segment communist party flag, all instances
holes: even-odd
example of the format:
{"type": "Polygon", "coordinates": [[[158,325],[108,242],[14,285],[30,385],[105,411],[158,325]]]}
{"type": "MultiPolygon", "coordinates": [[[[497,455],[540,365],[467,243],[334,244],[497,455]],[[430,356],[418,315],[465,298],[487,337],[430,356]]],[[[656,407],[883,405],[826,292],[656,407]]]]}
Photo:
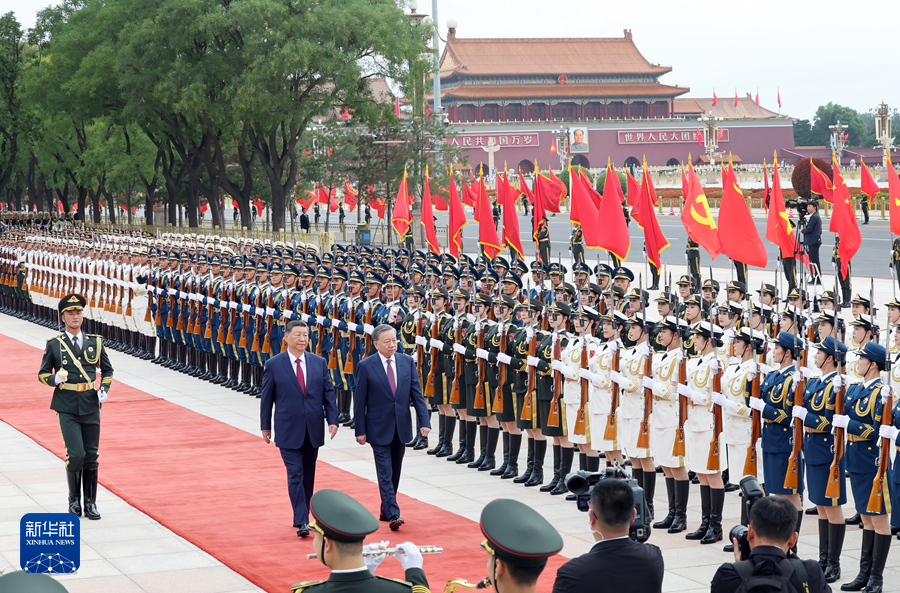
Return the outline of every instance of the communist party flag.
{"type": "Polygon", "coordinates": [[[815,194],[821,195],[828,203],[833,203],[834,199],[833,195],[834,191],[833,183],[824,172],[815,166],[810,158],[810,191],[815,194]]]}
{"type": "Polygon", "coordinates": [[[888,154],[887,167],[889,186],[889,202],[890,230],[892,234],[900,234],[900,177],[890,161],[890,157],[888,154]]]}
{"type": "Polygon", "coordinates": [[[428,172],[428,167],[426,164],[421,217],[421,223],[425,229],[426,241],[431,252],[436,254],[440,254],[440,249],[436,235],[430,187],[428,172]]]}
{"type": "Polygon", "coordinates": [[[850,261],[860,247],[861,241],[860,232],[851,201],[849,190],[839,168],[837,161],[833,156],[833,187],[834,207],[829,230],[838,234],[839,240],[839,255],[841,263],[841,275],[846,276],[850,261]]]}
{"type": "Polygon", "coordinates": [[[505,167],[503,178],[498,175],[498,201],[502,209],[502,217],[503,245],[516,254],[520,258],[524,259],[524,250],[521,242],[519,226],[515,206],[515,202],[517,195],[508,182],[508,171],[505,167]]]}
{"type": "Polygon", "coordinates": [[[483,177],[479,177],[478,200],[475,210],[475,219],[478,224],[479,230],[479,243],[483,246],[485,255],[492,260],[501,251],[501,247],[492,215],[490,202],[486,190],[483,177]]]}
{"type": "MultiPolygon", "coordinates": [[[[778,172],[777,154],[774,159],[772,189],[767,217],[766,230],[766,238],[779,247],[782,258],[795,257],[795,247],[797,241],[786,210],[778,172]]],[[[805,254],[798,256],[804,263],[808,263],[808,258],[805,254]]]]}
{"type": "Polygon", "coordinates": [[[714,261],[718,254],[722,253],[717,226],[712,216],[709,206],[698,177],[691,164],[689,162],[689,190],[681,216],[682,221],[689,236],[694,242],[702,246],[710,255],[714,261]]]}
{"type": "Polygon", "coordinates": [[[608,159],[603,196],[595,227],[604,229],[600,238],[599,247],[605,249],[621,260],[626,260],[630,248],[630,238],[621,202],[618,198],[621,194],[621,189],[619,179],[608,159]]]}
{"type": "Polygon", "coordinates": [[[408,194],[407,177],[407,172],[405,167],[404,175],[399,188],[391,219],[392,225],[401,238],[405,237],[410,228],[412,219],[411,214],[411,201],[408,194]]]}
{"type": "Polygon", "coordinates": [[[867,166],[866,166],[861,157],[861,191],[868,196],[870,202],[869,205],[871,207],[880,189],[873,178],[867,166]]]}
{"type": "Polygon", "coordinates": [[[467,222],[466,216],[457,189],[455,181],[455,176],[451,175],[450,181],[449,200],[449,235],[448,239],[450,254],[457,258],[462,251],[462,229],[466,226],[467,222]]]}
{"type": "Polygon", "coordinates": [[[355,210],[358,204],[358,194],[352,187],[347,180],[344,185],[344,203],[349,205],[350,209],[349,211],[352,212],[355,210]]]}
{"type": "Polygon", "coordinates": [[[730,156],[726,174],[723,178],[723,195],[721,201],[718,220],[720,244],[724,253],[733,260],[757,267],[765,267],[767,263],[767,254],[742,193],[737,182],[730,156]]]}
{"type": "Polygon", "coordinates": [[[645,159],[644,158],[642,181],[637,194],[634,207],[632,211],[632,217],[637,221],[644,232],[645,246],[648,258],[657,270],[662,269],[660,253],[667,248],[669,244],[659,225],[654,208],[655,189],[652,183],[645,159]],[[640,219],[636,216],[636,212],[640,212],[640,219]]]}

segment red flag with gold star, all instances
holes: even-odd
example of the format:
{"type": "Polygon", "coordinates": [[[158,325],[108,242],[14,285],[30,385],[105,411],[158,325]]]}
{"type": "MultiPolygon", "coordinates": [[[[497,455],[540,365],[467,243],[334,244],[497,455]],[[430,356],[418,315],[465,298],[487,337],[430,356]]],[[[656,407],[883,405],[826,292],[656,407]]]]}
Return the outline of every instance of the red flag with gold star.
{"type": "Polygon", "coordinates": [[[838,234],[839,240],[839,255],[841,263],[841,274],[846,277],[849,264],[861,245],[861,233],[854,212],[848,187],[840,171],[836,158],[833,157],[833,188],[834,206],[829,230],[838,234]]]}

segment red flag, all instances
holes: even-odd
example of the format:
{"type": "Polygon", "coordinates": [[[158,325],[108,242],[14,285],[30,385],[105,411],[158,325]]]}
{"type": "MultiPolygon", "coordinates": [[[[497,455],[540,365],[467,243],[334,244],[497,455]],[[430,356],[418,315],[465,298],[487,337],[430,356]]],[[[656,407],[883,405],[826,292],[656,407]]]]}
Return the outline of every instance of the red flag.
{"type": "Polygon", "coordinates": [[[780,95],[780,89],[778,89],[777,99],[778,107],[781,108],[782,106],[780,95]]]}
{"type": "Polygon", "coordinates": [[[398,96],[395,100],[394,113],[395,115],[399,120],[400,116],[400,107],[399,98],[398,96]]]}
{"type": "Polygon", "coordinates": [[[699,145],[703,146],[704,139],[704,135],[702,130],[698,128],[696,133],[696,137],[699,145]]]}
{"type": "Polygon", "coordinates": [[[551,142],[550,149],[550,154],[554,156],[557,152],[557,143],[555,137],[551,142]]]}
{"type": "MultiPolygon", "coordinates": [[[[336,211],[340,206],[336,199],[336,188],[332,186],[331,188],[327,190],[327,203],[329,207],[329,211],[332,212],[336,211]]],[[[325,189],[323,185],[323,190],[325,189]]]]}
{"type": "Polygon", "coordinates": [[[257,215],[261,217],[263,211],[264,205],[262,201],[258,199],[254,201],[254,205],[257,211],[257,215]]]}
{"type": "Polygon", "coordinates": [[[358,204],[358,192],[355,191],[347,180],[344,185],[344,203],[349,205],[350,208],[349,211],[352,212],[357,208],[358,204]]]}
{"type": "Polygon", "coordinates": [[[580,225],[583,233],[584,245],[589,248],[601,248],[601,227],[596,223],[599,212],[598,206],[590,196],[584,178],[573,173],[570,166],[571,192],[571,207],[570,220],[574,223],[580,225]]]}
{"type": "Polygon", "coordinates": [[[512,256],[513,251],[519,256],[517,257],[524,259],[524,250],[521,242],[520,233],[515,204],[516,193],[509,184],[508,177],[508,170],[505,170],[503,178],[498,175],[498,200],[502,208],[502,216],[503,246],[509,248],[512,256]]]}
{"type": "MultiPolygon", "coordinates": [[[[773,174],[771,198],[767,216],[766,233],[766,238],[779,247],[782,258],[795,257],[794,252],[797,241],[785,207],[780,181],[776,156],[773,167],[773,174]]],[[[798,256],[802,261],[808,264],[808,257],[804,255],[798,256]]]]}
{"type": "Polygon", "coordinates": [[[520,193],[523,193],[532,204],[535,202],[535,198],[534,194],[528,186],[525,180],[524,176],[520,170],[519,172],[519,187],[520,193]]]}
{"type": "Polygon", "coordinates": [[[662,269],[660,253],[667,248],[669,244],[659,225],[654,208],[655,189],[652,183],[645,159],[644,158],[642,180],[640,188],[636,198],[636,204],[632,211],[632,217],[638,222],[644,233],[645,246],[648,258],[658,271],[662,269]],[[640,221],[635,214],[636,210],[641,213],[640,221]]]}
{"type": "Polygon", "coordinates": [[[711,102],[712,107],[716,107],[717,105],[717,97],[715,91],[713,93],[713,97],[712,104],[711,102]]]}
{"type": "Polygon", "coordinates": [[[890,161],[890,156],[888,155],[887,167],[888,177],[890,228],[892,234],[900,234],[900,177],[890,161]]]}
{"type": "Polygon", "coordinates": [[[539,170],[536,165],[533,177],[533,182],[534,192],[533,196],[534,200],[533,219],[533,237],[535,241],[537,241],[538,231],[541,224],[546,215],[543,205],[545,200],[542,195],[542,188],[539,179],[541,176],[539,170]]]}
{"type": "Polygon", "coordinates": [[[446,198],[443,196],[447,194],[447,189],[434,182],[434,190],[432,193],[432,198],[435,210],[438,211],[444,212],[448,211],[448,204],[446,198]]]}
{"type": "Polygon", "coordinates": [[[350,118],[349,108],[345,106],[342,111],[340,115],[341,119],[346,120],[350,118]]]}
{"type": "MultiPolygon", "coordinates": [[[[641,221],[642,203],[641,198],[645,193],[649,198],[651,209],[658,206],[658,197],[646,164],[646,159],[644,156],[642,179],[639,185],[635,179],[634,181],[635,185],[633,203],[632,200],[632,193],[631,182],[633,178],[628,170],[627,173],[629,180],[629,195],[628,200],[630,205],[632,205],[631,216],[643,228],[641,221]]],[[[655,221],[655,212],[653,215],[655,221]]]]}
{"type": "Polygon", "coordinates": [[[632,207],[632,218],[638,221],[638,216],[636,208],[638,201],[640,186],[637,180],[633,176],[628,168],[626,168],[627,192],[627,204],[632,207]]]}
{"type": "Polygon", "coordinates": [[[821,170],[813,163],[812,159],[810,159],[810,191],[815,194],[822,195],[824,200],[830,203],[834,203],[834,189],[832,180],[821,170]]]}
{"type": "Polygon", "coordinates": [[[578,171],[578,175],[581,180],[584,187],[590,196],[596,208],[599,209],[602,199],[601,195],[595,188],[593,182],[589,179],[585,170],[579,167],[578,171]]]}
{"type": "Polygon", "coordinates": [[[760,105],[759,101],[759,97],[758,90],[755,96],[755,101],[758,108],[760,105]]]}
{"type": "Polygon", "coordinates": [[[841,263],[841,275],[846,276],[850,261],[859,249],[861,242],[860,230],[854,212],[848,187],[840,171],[837,161],[833,156],[833,174],[834,206],[829,231],[837,233],[840,241],[839,248],[839,255],[841,263]]]}
{"type": "Polygon", "coordinates": [[[877,194],[880,190],[867,167],[861,157],[861,191],[868,196],[870,202],[869,206],[872,207],[877,194]]]}
{"type": "Polygon", "coordinates": [[[437,254],[441,253],[437,238],[432,207],[432,201],[429,182],[427,165],[426,164],[421,217],[421,223],[425,229],[426,241],[431,252],[437,254]]]}
{"type": "Polygon", "coordinates": [[[464,177],[461,182],[463,190],[463,197],[462,199],[464,204],[474,208],[477,202],[477,195],[470,185],[466,184],[464,177]]]}
{"type": "Polygon", "coordinates": [[[485,255],[492,260],[501,251],[501,247],[492,215],[490,202],[486,190],[483,177],[479,178],[478,195],[478,201],[475,210],[475,219],[478,224],[479,230],[479,244],[483,246],[485,255]]]}
{"type": "MultiPolygon", "coordinates": [[[[560,195],[559,200],[555,203],[557,207],[556,213],[560,212],[557,204],[567,196],[568,190],[565,183],[562,182],[554,173],[552,169],[548,169],[548,176],[551,182],[552,182],[559,187],[560,195]]],[[[547,203],[544,207],[549,209],[547,203]]]]}
{"type": "MultiPolygon", "coordinates": [[[[209,208],[207,203],[202,203],[199,208],[201,214],[205,214],[208,209],[209,208]]],[[[134,211],[137,208],[133,208],[134,211]]]]}
{"type": "Polygon", "coordinates": [[[605,249],[621,260],[626,260],[630,248],[630,237],[624,216],[624,212],[620,200],[608,198],[622,194],[618,176],[608,160],[602,201],[598,213],[596,225],[598,229],[602,228],[603,232],[601,235],[599,247],[605,249]]]}
{"type": "MultiPolygon", "coordinates": [[[[127,212],[128,209],[126,205],[122,204],[119,204],[120,209],[127,212]]],[[[60,200],[59,207],[60,205],[60,210],[62,210],[62,203],[60,200]]]]}
{"type": "MultiPolygon", "coordinates": [[[[691,193],[690,183],[687,176],[686,176],[684,168],[682,163],[682,189],[683,201],[686,202],[688,198],[691,193]]],[[[690,162],[690,155],[689,160],[690,162]]]]}
{"type": "Polygon", "coordinates": [[[735,176],[730,159],[723,182],[723,193],[720,206],[718,221],[719,231],[718,235],[722,250],[729,258],[750,265],[763,268],[767,263],[767,254],[735,176]]]}
{"type": "Polygon", "coordinates": [[[367,202],[372,208],[376,210],[377,218],[384,220],[386,213],[386,205],[385,201],[381,198],[376,198],[367,202]]]}
{"type": "Polygon", "coordinates": [[[707,200],[695,171],[689,163],[690,181],[688,185],[689,191],[681,216],[682,221],[688,234],[693,241],[703,247],[710,255],[714,261],[718,254],[722,253],[716,224],[712,216],[707,200]]]}
{"type": "Polygon", "coordinates": [[[737,91],[735,88],[735,93],[734,106],[735,110],[737,109],[738,105],[738,96],[737,91]]]}
{"type": "Polygon", "coordinates": [[[536,186],[540,185],[540,193],[542,201],[540,210],[555,213],[560,213],[560,202],[566,196],[567,192],[565,185],[559,180],[554,181],[546,177],[536,168],[534,183],[535,185],[535,204],[537,201],[538,190],[536,186]]]}
{"type": "Polygon", "coordinates": [[[449,207],[449,235],[448,239],[450,254],[457,258],[462,251],[462,230],[467,224],[467,220],[457,189],[455,182],[455,176],[451,174],[450,184],[449,207]]]}
{"type": "Polygon", "coordinates": [[[408,194],[407,181],[407,173],[405,169],[394,207],[391,221],[394,228],[402,239],[406,234],[410,228],[411,220],[411,201],[408,194]]]}

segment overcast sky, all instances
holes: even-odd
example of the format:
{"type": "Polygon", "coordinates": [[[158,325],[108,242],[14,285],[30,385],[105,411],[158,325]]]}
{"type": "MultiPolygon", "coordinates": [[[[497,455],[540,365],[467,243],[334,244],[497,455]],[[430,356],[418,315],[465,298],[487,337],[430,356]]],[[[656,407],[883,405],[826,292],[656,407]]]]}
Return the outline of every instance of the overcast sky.
{"type": "MultiPolygon", "coordinates": [[[[631,29],[637,47],[649,61],[674,68],[660,79],[662,83],[691,87],[690,97],[711,97],[714,87],[719,98],[733,99],[736,87],[741,96],[759,91],[762,106],[777,111],[776,93],[780,87],[783,114],[810,120],[818,106],[831,101],[865,112],[883,101],[900,108],[900,79],[888,56],[895,54],[882,32],[892,30],[900,17],[900,3],[893,0],[761,0],[722,2],[686,0],[639,0],[635,2],[610,2],[606,0],[439,0],[438,22],[442,37],[446,36],[446,21],[452,18],[458,22],[458,37],[622,37],[624,28],[631,29]]],[[[32,27],[37,10],[57,2],[50,0],[0,0],[0,14],[13,10],[24,27],[32,27]]],[[[432,0],[419,0],[419,12],[431,14],[432,0]]]]}

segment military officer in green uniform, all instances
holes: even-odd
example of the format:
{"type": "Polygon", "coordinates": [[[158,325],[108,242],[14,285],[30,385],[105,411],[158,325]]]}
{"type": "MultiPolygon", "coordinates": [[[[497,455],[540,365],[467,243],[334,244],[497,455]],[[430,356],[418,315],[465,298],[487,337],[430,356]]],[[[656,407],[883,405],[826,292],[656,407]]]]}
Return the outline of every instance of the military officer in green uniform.
{"type": "Polygon", "coordinates": [[[106,400],[113,376],[113,369],[100,336],[84,334],[81,329],[86,298],[77,294],[68,294],[59,301],[58,310],[66,327],[65,332],[47,341],[39,373],[39,382],[55,388],[50,406],[57,414],[66,451],[66,464],[69,493],[69,512],[81,517],[81,491],[83,483],[84,503],[84,516],[95,521],[101,518],[96,506],[101,405],[106,400]],[[95,384],[96,371],[99,366],[101,374],[100,385],[95,384]]]}
{"type": "Polygon", "coordinates": [[[404,553],[397,556],[405,570],[405,580],[377,576],[372,573],[386,556],[370,554],[379,544],[366,545],[369,555],[364,556],[363,538],[379,529],[379,525],[374,516],[356,500],[341,491],[323,488],[313,495],[310,502],[311,521],[310,526],[314,531],[314,547],[318,560],[333,571],[326,581],[299,582],[291,587],[294,592],[308,591],[316,593],[346,593],[355,592],[378,593],[430,593],[426,575],[422,569],[423,559],[418,547],[408,541],[398,546],[404,553]]]}
{"type": "Polygon", "coordinates": [[[548,222],[546,216],[538,224],[537,237],[540,259],[541,262],[546,265],[550,263],[551,248],[550,241],[550,236],[548,222]]]}
{"type": "Polygon", "coordinates": [[[573,262],[577,262],[584,263],[585,259],[585,255],[582,229],[580,225],[576,223],[570,239],[570,249],[573,258],[573,262]]]}

